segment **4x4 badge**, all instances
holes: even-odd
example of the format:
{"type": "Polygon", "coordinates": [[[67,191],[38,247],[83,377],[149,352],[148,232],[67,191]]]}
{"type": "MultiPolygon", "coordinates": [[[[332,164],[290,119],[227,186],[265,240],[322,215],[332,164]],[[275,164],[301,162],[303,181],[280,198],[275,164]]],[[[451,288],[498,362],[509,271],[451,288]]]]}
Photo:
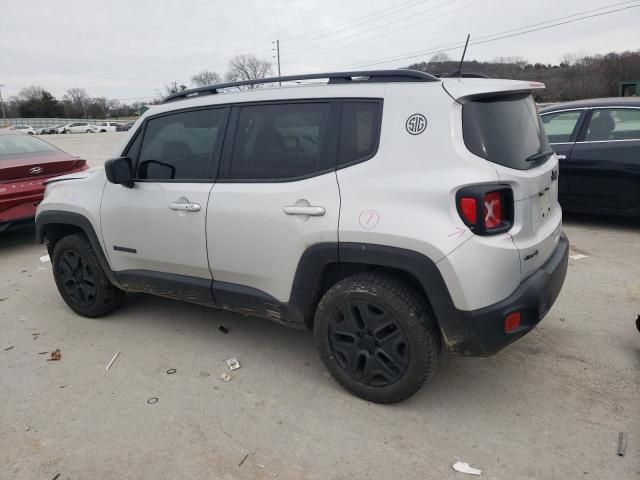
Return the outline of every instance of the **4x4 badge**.
{"type": "Polygon", "coordinates": [[[426,129],[427,125],[427,120],[425,116],[417,113],[412,115],[407,119],[406,124],[406,129],[409,134],[413,135],[417,135],[421,133],[426,129]]]}

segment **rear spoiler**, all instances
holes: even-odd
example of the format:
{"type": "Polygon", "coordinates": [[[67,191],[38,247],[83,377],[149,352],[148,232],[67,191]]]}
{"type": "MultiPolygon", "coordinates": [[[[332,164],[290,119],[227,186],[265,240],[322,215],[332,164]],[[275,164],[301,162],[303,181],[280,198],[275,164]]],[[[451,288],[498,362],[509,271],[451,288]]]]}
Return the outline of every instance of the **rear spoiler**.
{"type": "Polygon", "coordinates": [[[442,85],[445,91],[456,101],[460,103],[464,103],[474,98],[480,98],[505,94],[530,93],[536,90],[540,90],[545,88],[544,83],[532,81],[502,80],[498,79],[462,78],[456,78],[450,77],[442,79],[442,85]]]}

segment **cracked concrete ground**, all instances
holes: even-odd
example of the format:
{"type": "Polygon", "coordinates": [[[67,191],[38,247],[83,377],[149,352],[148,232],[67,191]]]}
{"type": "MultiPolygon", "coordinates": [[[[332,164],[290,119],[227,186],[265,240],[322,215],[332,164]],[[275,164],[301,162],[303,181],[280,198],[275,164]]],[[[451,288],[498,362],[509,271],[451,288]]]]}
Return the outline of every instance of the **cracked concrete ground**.
{"type": "MultiPolygon", "coordinates": [[[[144,295],[128,295],[123,308],[108,317],[93,320],[76,316],[64,305],[53,283],[50,263],[40,263],[45,247],[34,244],[32,228],[0,234],[0,479],[53,479],[108,479],[205,478],[236,479],[443,479],[470,478],[451,470],[458,459],[482,470],[485,479],[634,479],[640,477],[640,336],[634,323],[640,309],[640,221],[566,216],[565,229],[575,251],[589,257],[571,261],[566,283],[556,305],[536,330],[492,358],[456,358],[445,355],[434,380],[409,400],[389,407],[367,403],[346,393],[328,376],[315,352],[311,335],[258,319],[144,295]],[[238,357],[241,367],[227,384],[220,379],[227,358],[238,357]],[[615,455],[619,431],[628,433],[626,456],[615,455]],[[63,356],[59,362],[46,362],[47,353],[59,347],[63,356]],[[104,368],[118,350],[120,354],[107,373],[104,368]],[[230,329],[227,335],[218,330],[220,324],[230,329]],[[146,401],[154,396],[159,401],[151,406],[146,401]]],[[[51,142],[98,165],[108,158],[121,133],[46,137],[51,142]]]]}

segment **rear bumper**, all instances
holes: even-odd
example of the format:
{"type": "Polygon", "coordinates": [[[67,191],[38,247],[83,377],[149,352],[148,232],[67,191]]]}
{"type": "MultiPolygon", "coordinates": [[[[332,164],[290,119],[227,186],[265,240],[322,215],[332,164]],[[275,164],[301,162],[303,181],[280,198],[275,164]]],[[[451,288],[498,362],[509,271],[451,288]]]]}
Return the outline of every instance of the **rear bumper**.
{"type": "Polygon", "coordinates": [[[446,342],[454,354],[465,356],[488,356],[496,353],[534,328],[546,315],[554,303],[563,285],[567,270],[568,263],[569,243],[566,235],[562,234],[554,252],[544,265],[525,280],[520,285],[509,297],[495,304],[476,310],[450,312],[449,318],[441,318],[440,325],[446,342]],[[506,333],[504,329],[504,320],[507,315],[517,311],[521,313],[520,327],[514,332],[506,333]]]}

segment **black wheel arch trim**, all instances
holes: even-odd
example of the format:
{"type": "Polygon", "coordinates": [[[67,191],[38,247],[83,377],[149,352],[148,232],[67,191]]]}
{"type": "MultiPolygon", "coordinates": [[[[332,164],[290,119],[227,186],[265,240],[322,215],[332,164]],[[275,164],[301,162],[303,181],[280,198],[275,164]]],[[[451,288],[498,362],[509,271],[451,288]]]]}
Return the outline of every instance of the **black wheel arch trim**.
{"type": "MultiPolygon", "coordinates": [[[[46,240],[46,231],[48,226],[56,225],[65,226],[72,226],[77,228],[85,234],[88,239],[107,278],[118,288],[122,288],[121,284],[111,268],[108,262],[93,226],[89,220],[84,216],[80,214],[72,212],[53,210],[49,210],[38,213],[35,221],[36,241],[41,244],[46,240]]],[[[49,253],[52,254],[52,247],[49,240],[47,241],[49,253]]]]}

